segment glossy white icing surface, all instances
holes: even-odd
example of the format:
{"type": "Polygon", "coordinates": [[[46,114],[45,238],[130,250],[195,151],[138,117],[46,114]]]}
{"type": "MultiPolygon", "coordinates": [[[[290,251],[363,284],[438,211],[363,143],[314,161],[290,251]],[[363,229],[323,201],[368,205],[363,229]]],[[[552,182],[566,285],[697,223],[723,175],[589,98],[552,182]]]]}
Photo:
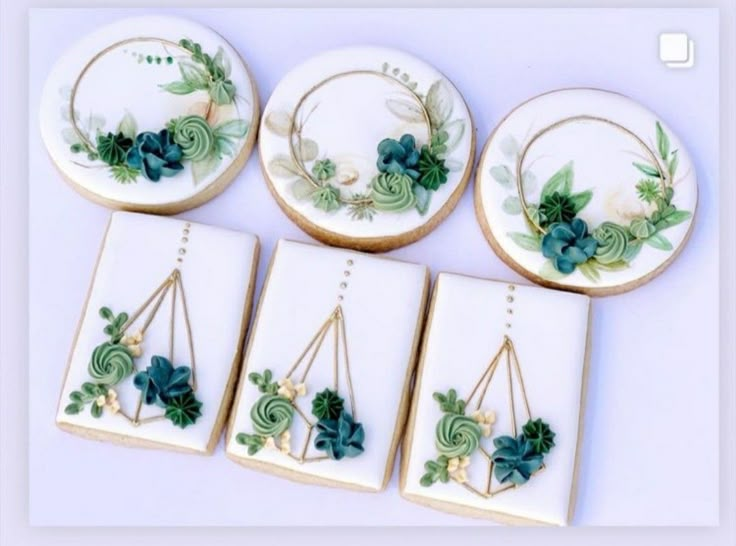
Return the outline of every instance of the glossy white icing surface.
{"type": "MultiPolygon", "coordinates": [[[[651,163],[652,158],[633,136],[606,122],[611,121],[630,131],[646,145],[662,165],[667,167],[658,154],[656,122],[660,121],[670,143],[670,150],[677,150],[678,162],[673,186],[675,193],[672,203],[680,210],[694,213],[697,205],[697,184],[695,167],[682,142],[657,115],[623,95],[594,89],[571,89],[552,92],[534,98],[513,110],[498,126],[488,142],[476,175],[481,210],[496,242],[511,260],[530,275],[547,278],[540,270],[547,260],[539,251],[526,250],[511,239],[509,233],[530,233],[525,217],[519,208],[515,174],[518,153],[535,134],[561,120],[577,116],[595,116],[605,121],[583,120],[564,124],[547,132],[530,145],[522,166],[525,196],[529,204],[539,204],[542,186],[562,167],[571,161],[574,169],[573,192],[593,190],[593,198],[579,214],[591,231],[603,221],[612,221],[627,227],[632,218],[652,213],[653,208],[638,199],[636,185],[647,176],[633,166],[632,162],[651,163]],[[512,177],[505,182],[499,180],[505,168],[512,177]]],[[[660,232],[672,243],[673,251],[661,250],[646,244],[626,269],[602,272],[599,281],[593,282],[578,269],[563,278],[549,279],[563,286],[591,289],[616,287],[634,282],[651,274],[666,261],[685,243],[693,218],[660,232]]]]}
{"type": "MultiPolygon", "coordinates": [[[[418,398],[413,437],[404,439],[412,444],[404,493],[455,505],[561,525],[567,524],[577,445],[581,396],[588,324],[589,297],[516,284],[512,292],[506,283],[441,273],[436,283],[434,309],[428,324],[426,349],[422,356],[423,366],[414,396],[418,398]],[[459,398],[467,398],[503,342],[505,334],[512,340],[517,353],[532,418],[542,418],[555,432],[555,447],[544,457],[546,468],[521,486],[485,500],[452,481],[423,487],[420,483],[426,461],[436,459],[435,428],[442,415],[438,404],[432,397],[433,393],[456,389],[459,398]]],[[[493,377],[481,408],[487,411],[495,411],[497,419],[490,437],[481,439],[481,446],[492,454],[494,436],[512,435],[507,368],[503,358],[493,377]]],[[[474,452],[468,472],[469,481],[479,489],[485,488],[488,465],[479,452],[474,452]]],[[[520,385],[514,374],[513,379],[517,421],[522,427],[527,420],[520,385]]]]}
{"type": "MultiPolygon", "coordinates": [[[[309,59],[286,74],[274,90],[264,111],[259,138],[259,148],[264,169],[271,185],[281,200],[304,220],[334,234],[356,238],[397,236],[411,231],[425,224],[439,211],[462,182],[465,168],[472,160],[472,119],[460,93],[437,69],[407,53],[391,49],[375,47],[353,47],[329,51],[309,59]],[[423,216],[413,209],[398,213],[378,212],[371,221],[352,219],[346,207],[330,213],[317,209],[310,198],[299,199],[291,189],[297,176],[277,166],[278,160],[290,157],[289,140],[283,133],[289,126],[283,121],[290,116],[297,124],[306,119],[302,136],[318,144],[317,159],[331,158],[337,165],[337,177],[333,182],[344,197],[367,192],[372,179],[377,173],[377,144],[386,138],[398,139],[404,134],[414,134],[418,148],[428,143],[428,125],[417,112],[416,101],[406,89],[405,82],[416,83],[416,93],[426,97],[431,86],[439,80],[444,111],[448,112],[448,123],[445,127],[456,146],[447,155],[446,164],[451,167],[447,182],[432,194],[428,211],[423,216]],[[294,118],[293,113],[304,95],[308,95],[294,118]]],[[[312,161],[306,163],[309,172],[312,161]]]]}
{"type": "MultiPolygon", "coordinates": [[[[263,448],[252,459],[309,475],[379,490],[383,482],[408,368],[414,359],[413,345],[422,320],[426,267],[344,250],[281,240],[276,247],[269,278],[264,288],[245,363],[245,374],[271,369],[276,380],[283,377],[336,306],[341,294],[350,367],[358,420],[365,429],[364,453],[354,458],[300,463],[276,450],[263,448]]],[[[233,410],[226,450],[232,456],[248,459],[247,448],[235,442],[237,432],[254,433],[250,415],[251,408],[262,393],[242,376],[239,386],[239,403],[233,410]]],[[[333,386],[333,338],[329,333],[306,379],[307,395],[297,399],[297,405],[311,418],[311,402],[316,393],[333,386]]],[[[296,417],[291,427],[292,447],[298,452],[306,437],[306,426],[296,417]]],[[[345,371],[341,359],[339,374],[339,392],[349,408],[345,371]]],[[[308,455],[324,454],[310,445],[308,455]]]]}
{"type": "Polygon", "coordinates": [[[80,81],[75,100],[78,124],[94,144],[97,133],[117,132],[119,124],[128,113],[134,117],[138,131],[161,131],[171,119],[190,114],[203,115],[209,98],[206,89],[180,95],[164,91],[160,85],[183,80],[179,62],[190,63],[190,56],[187,52],[170,44],[159,43],[156,39],[177,43],[184,37],[202,45],[202,51],[214,57],[220,47],[231,71],[229,77],[235,86],[236,99],[233,104],[211,107],[210,126],[234,118],[243,119],[248,125],[248,132],[254,129],[253,113],[257,98],[253,94],[252,81],[240,56],[223,38],[209,28],[184,19],[160,16],[146,16],[126,19],[103,27],[81,39],[60,57],[47,79],[42,96],[39,115],[42,136],[51,158],[65,176],[85,190],[101,198],[132,206],[165,205],[189,199],[208,189],[227,169],[246,144],[247,136],[234,139],[232,156],[225,156],[216,168],[198,181],[194,179],[191,161],[183,160],[184,170],[171,177],[163,177],[156,184],[139,175],[136,182],[125,184],[116,182],[102,161],[88,161],[85,153],[72,153],[69,146],[77,140],[70,123],[69,100],[72,87],[90,60],[104,51],[87,69],[80,81]],[[147,55],[162,58],[162,63],[146,62],[147,55]],[[173,63],[165,62],[168,56],[172,57],[173,63]]]}
{"type": "MultiPolygon", "coordinates": [[[[72,350],[70,367],[63,387],[57,417],[58,422],[101,432],[114,433],[204,452],[212,435],[231,369],[239,349],[238,343],[258,239],[252,235],[194,223],[190,225],[186,244],[181,244],[186,221],[132,213],[117,212],[112,214],[107,234],[90,291],[86,312],[82,318],[78,339],[72,350]],[[133,426],[122,417],[105,412],[101,418],[92,417],[88,407],[77,416],[63,413],[71,391],[79,389],[84,382],[89,381],[88,364],[94,348],[108,338],[102,331],[107,323],[97,314],[100,307],[107,306],[116,314],[124,311],[132,314],[172,272],[180,255],[184,259],[179,265],[191,327],[196,366],[196,397],[203,403],[201,416],[196,423],[184,429],[176,427],[168,420],[133,426]],[[186,249],[185,255],[178,254],[181,247],[186,249]]],[[[138,371],[146,369],[153,354],[168,357],[171,296],[169,292],[144,337],[142,356],[134,360],[138,371]]],[[[173,365],[190,365],[188,339],[184,325],[184,311],[180,301],[176,305],[173,365]]],[[[128,415],[133,415],[140,391],[134,387],[132,375],[115,386],[121,406],[128,415]]],[[[162,414],[162,408],[144,405],[141,418],[162,414]]],[[[145,319],[145,314],[130,328],[132,333],[145,319]]],[[[61,359],[55,365],[64,365],[61,359]]]]}

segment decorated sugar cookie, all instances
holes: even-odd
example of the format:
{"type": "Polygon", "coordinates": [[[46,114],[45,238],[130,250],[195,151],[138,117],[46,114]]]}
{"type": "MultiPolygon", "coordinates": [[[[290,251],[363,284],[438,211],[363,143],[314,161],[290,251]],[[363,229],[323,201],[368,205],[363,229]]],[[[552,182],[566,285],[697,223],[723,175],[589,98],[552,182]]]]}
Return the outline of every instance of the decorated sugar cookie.
{"type": "Polygon", "coordinates": [[[274,91],[264,112],[259,143],[262,167],[271,191],[286,214],[310,235],[330,244],[372,251],[387,250],[413,242],[427,234],[454,208],[468,181],[474,157],[474,131],[470,114],[459,92],[445,76],[429,65],[403,52],[384,48],[362,47],[330,51],[304,62],[285,76],[274,91]]]}
{"type": "Polygon", "coordinates": [[[412,411],[403,448],[400,487],[403,496],[415,502],[462,515],[490,518],[512,523],[536,522],[561,525],[569,523],[573,515],[579,430],[588,348],[589,299],[585,296],[442,273],[436,283],[414,395],[412,411]],[[549,321],[550,309],[554,309],[555,321],[549,321]]]}
{"type": "Polygon", "coordinates": [[[223,191],[245,164],[255,141],[258,119],[258,99],[254,83],[238,53],[220,36],[210,29],[186,20],[159,16],[128,19],[106,26],[85,37],[61,57],[48,77],[42,96],[40,115],[42,135],[51,158],[65,179],[85,197],[112,208],[170,214],[200,205],[223,191]]]}
{"type": "Polygon", "coordinates": [[[520,105],[503,120],[487,142],[476,176],[475,203],[478,219],[489,242],[502,259],[521,274],[538,283],[594,295],[616,294],[636,288],[664,270],[682,250],[690,233],[697,204],[696,169],[679,139],[656,115],[622,95],[593,89],[573,89],[547,93],[520,105]]]}
{"type": "Polygon", "coordinates": [[[116,212],[110,221],[76,338],[73,345],[57,413],[57,423],[62,429],[90,438],[146,447],[161,447],[197,453],[211,453],[221,431],[233,387],[250,306],[258,248],[256,237],[189,222],[140,214],[116,212]],[[217,341],[213,342],[211,327],[218,323],[217,341]]]}
{"type": "Polygon", "coordinates": [[[229,426],[226,447],[227,456],[242,465],[298,481],[370,491],[382,490],[389,481],[408,406],[410,383],[423,320],[429,280],[428,268],[344,250],[281,240],[276,247],[259,305],[229,426]]]}

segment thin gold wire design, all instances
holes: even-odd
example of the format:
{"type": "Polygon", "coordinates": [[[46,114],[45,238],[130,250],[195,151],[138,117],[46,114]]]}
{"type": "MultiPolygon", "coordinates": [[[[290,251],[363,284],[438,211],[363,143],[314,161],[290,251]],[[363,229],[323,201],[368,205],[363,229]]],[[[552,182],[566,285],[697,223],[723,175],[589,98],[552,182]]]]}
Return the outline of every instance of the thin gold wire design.
{"type": "Polygon", "coordinates": [[[632,131],[620,124],[605,118],[589,115],[579,115],[562,119],[550,125],[543,128],[532,136],[519,153],[516,162],[516,186],[522,210],[528,223],[539,233],[546,235],[547,231],[538,224],[530,213],[523,189],[522,170],[524,160],[531,146],[541,137],[549,132],[569,123],[581,121],[590,121],[603,123],[611,126],[623,132],[634,139],[640,146],[658,171],[663,192],[670,182],[669,172],[661,166],[655,153],[641,138],[632,131]]]}
{"type": "MultiPolygon", "coordinates": [[[[191,377],[190,379],[192,390],[196,391],[196,368],[194,348],[191,332],[191,325],[187,308],[181,272],[178,268],[175,268],[136,311],[126,321],[120,331],[123,335],[148,309],[146,317],[140,330],[143,336],[162,306],[167,294],[171,291],[169,319],[169,361],[173,363],[174,359],[175,319],[177,295],[181,298],[182,309],[190,356],[191,377]]],[[[144,397],[142,390],[136,404],[135,414],[131,416],[121,409],[117,412],[134,426],[160,421],[165,418],[165,414],[158,415],[145,418],[140,418],[144,397]]]]}
{"type": "MultiPolygon", "coordinates": [[[[190,53],[177,43],[169,40],[156,37],[135,37],[119,41],[110,45],[93,56],[85,65],[80,72],[71,89],[69,104],[69,117],[72,128],[79,140],[92,150],[96,150],[96,146],[90,141],[78,127],[75,112],[75,101],[78,89],[82,79],[91,67],[95,63],[102,57],[113,50],[130,43],[145,42],[154,42],[162,44],[166,51],[168,46],[188,54],[190,53]]],[[[208,103],[204,117],[207,118],[211,109],[213,102],[209,97],[208,103]]]]}
{"type": "MultiPolygon", "coordinates": [[[[351,412],[353,416],[357,421],[357,413],[350,369],[344,313],[341,306],[337,305],[309,342],[287,373],[285,378],[290,379],[300,368],[305,363],[298,382],[304,383],[328,334],[332,330],[334,339],[333,348],[333,381],[334,391],[338,390],[340,352],[343,358],[351,412]],[[342,351],[339,350],[342,344],[342,351]]],[[[316,423],[308,418],[298,405],[292,399],[291,404],[299,417],[303,420],[307,429],[307,436],[298,454],[290,450],[286,454],[300,464],[321,461],[329,459],[328,455],[312,456],[307,455],[308,448],[316,423]]]]}
{"type": "MultiPolygon", "coordinates": [[[[475,409],[479,411],[485,399],[490,384],[498,367],[503,361],[507,370],[508,382],[509,408],[512,426],[512,436],[516,437],[518,427],[517,423],[516,402],[514,396],[514,388],[512,374],[515,373],[521,392],[524,412],[528,420],[532,419],[532,415],[517,353],[510,337],[505,334],[503,342],[478,380],[466,401],[468,407],[472,406],[472,399],[477,398],[475,409]]],[[[479,489],[467,482],[457,482],[469,491],[483,498],[487,499],[504,492],[519,487],[511,483],[500,486],[494,489],[492,482],[495,463],[492,461],[491,454],[481,446],[479,450],[482,456],[487,460],[488,472],[484,489],[479,489]]],[[[545,468],[543,464],[534,474],[535,475],[545,468]]]]}
{"type": "MultiPolygon", "coordinates": [[[[358,75],[369,75],[382,78],[398,85],[414,100],[419,108],[430,135],[432,131],[431,119],[428,111],[419,95],[414,91],[395,78],[382,72],[370,70],[353,70],[332,75],[312,87],[300,98],[292,112],[290,123],[288,139],[289,154],[301,177],[305,179],[316,189],[320,187],[307,171],[299,154],[296,153],[295,143],[301,150],[302,142],[302,132],[309,118],[318,106],[316,105],[309,111],[304,119],[300,121],[298,127],[296,120],[300,110],[308,98],[315,92],[327,84],[340,78],[358,75]]],[[[346,199],[340,196],[340,202],[350,205],[370,202],[370,199],[346,199]]]]}

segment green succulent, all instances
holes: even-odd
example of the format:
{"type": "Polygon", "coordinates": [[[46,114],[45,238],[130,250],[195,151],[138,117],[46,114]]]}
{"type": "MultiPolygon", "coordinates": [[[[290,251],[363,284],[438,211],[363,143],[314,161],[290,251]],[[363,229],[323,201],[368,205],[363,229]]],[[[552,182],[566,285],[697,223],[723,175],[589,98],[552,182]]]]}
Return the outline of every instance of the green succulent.
{"type": "Polygon", "coordinates": [[[323,210],[326,212],[332,212],[340,208],[341,204],[340,199],[340,193],[338,189],[330,185],[326,185],[315,190],[312,194],[313,203],[316,208],[323,210]]]}
{"type": "Polygon", "coordinates": [[[522,434],[515,438],[510,436],[502,436],[492,440],[496,449],[490,457],[494,464],[494,473],[496,478],[501,484],[509,482],[518,485],[523,485],[541,467],[543,460],[543,455],[537,453],[533,445],[522,434]]]}
{"type": "Polygon", "coordinates": [[[629,228],[630,233],[636,238],[643,240],[655,234],[657,230],[656,226],[647,218],[636,218],[631,221],[629,228]]]}
{"type": "Polygon", "coordinates": [[[545,197],[539,206],[539,211],[545,218],[548,223],[564,222],[569,222],[575,217],[576,211],[575,204],[568,195],[557,192],[553,192],[552,194],[545,197]]]}
{"type": "Polygon", "coordinates": [[[555,445],[554,440],[555,434],[550,428],[550,426],[539,418],[535,420],[529,420],[523,427],[523,437],[532,444],[536,453],[541,454],[547,454],[555,445]]]}
{"type": "Polygon", "coordinates": [[[418,168],[420,176],[417,181],[420,185],[429,190],[436,191],[442,184],[446,183],[449,170],[445,165],[445,161],[433,150],[429,146],[425,145],[421,150],[418,168]]]}
{"type": "Polygon", "coordinates": [[[201,415],[201,411],[202,403],[197,400],[193,392],[189,391],[182,395],[176,396],[170,399],[165,408],[165,417],[171,421],[175,425],[183,429],[190,425],[194,424],[201,415]]]}
{"type": "Polygon", "coordinates": [[[124,163],[126,158],[127,152],[133,145],[133,140],[127,137],[120,132],[116,134],[109,132],[105,135],[101,134],[97,136],[97,150],[100,159],[109,165],[119,165],[124,163]]]}
{"type": "Polygon", "coordinates": [[[312,169],[312,174],[318,179],[316,180],[325,181],[335,176],[336,172],[336,166],[334,162],[329,159],[322,159],[324,160],[319,160],[314,163],[312,169]]]}
{"type": "Polygon", "coordinates": [[[638,197],[643,201],[647,203],[651,203],[661,196],[659,183],[651,179],[642,179],[636,186],[638,197]]]}
{"type": "Polygon", "coordinates": [[[464,415],[466,403],[465,401],[457,397],[457,393],[455,389],[450,389],[446,395],[439,392],[433,393],[433,398],[440,404],[440,408],[443,412],[455,414],[464,415]]]}
{"type": "Polygon", "coordinates": [[[424,487],[428,487],[437,482],[448,483],[450,478],[448,468],[449,459],[444,455],[440,455],[436,461],[432,460],[426,461],[424,466],[426,473],[420,478],[420,484],[424,487]]]}
{"type": "Polygon", "coordinates": [[[337,419],[343,411],[344,407],[344,400],[334,391],[330,389],[325,389],[316,395],[312,402],[312,414],[319,419],[337,419]]]}

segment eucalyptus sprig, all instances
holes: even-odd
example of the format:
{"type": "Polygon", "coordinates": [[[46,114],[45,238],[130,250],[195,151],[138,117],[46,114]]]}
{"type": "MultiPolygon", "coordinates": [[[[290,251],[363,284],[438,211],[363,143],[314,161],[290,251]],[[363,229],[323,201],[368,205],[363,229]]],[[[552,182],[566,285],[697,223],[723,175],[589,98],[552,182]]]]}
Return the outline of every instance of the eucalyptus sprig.
{"type": "Polygon", "coordinates": [[[442,411],[446,413],[453,414],[464,415],[465,411],[466,403],[464,400],[458,398],[457,393],[455,389],[450,389],[446,395],[436,391],[433,395],[434,400],[438,402],[442,411]]]}
{"type": "Polygon", "coordinates": [[[110,343],[118,343],[123,336],[122,328],[129,318],[128,313],[122,312],[116,316],[109,307],[104,306],[100,308],[99,313],[102,318],[108,321],[109,324],[103,329],[103,332],[110,337],[110,343]]]}
{"type": "Polygon", "coordinates": [[[425,487],[428,487],[437,482],[448,483],[450,478],[448,467],[449,460],[447,456],[441,455],[435,460],[429,460],[425,462],[425,473],[420,480],[420,484],[425,487]]]}
{"type": "Polygon", "coordinates": [[[264,447],[265,443],[265,438],[259,435],[254,434],[240,433],[236,437],[236,442],[240,444],[248,447],[248,454],[252,456],[256,454],[260,449],[264,447]]]}
{"type": "MultiPolygon", "coordinates": [[[[72,391],[69,396],[71,401],[65,408],[65,414],[74,415],[81,413],[86,405],[97,400],[101,396],[106,396],[109,389],[108,385],[85,382],[79,391],[72,391]]],[[[103,407],[93,402],[90,409],[93,417],[98,418],[103,414],[103,407]]]]}
{"type": "Polygon", "coordinates": [[[273,377],[271,370],[267,369],[261,374],[254,372],[250,373],[248,376],[249,381],[255,385],[261,393],[274,395],[277,394],[279,386],[277,382],[272,381],[273,377]]]}

